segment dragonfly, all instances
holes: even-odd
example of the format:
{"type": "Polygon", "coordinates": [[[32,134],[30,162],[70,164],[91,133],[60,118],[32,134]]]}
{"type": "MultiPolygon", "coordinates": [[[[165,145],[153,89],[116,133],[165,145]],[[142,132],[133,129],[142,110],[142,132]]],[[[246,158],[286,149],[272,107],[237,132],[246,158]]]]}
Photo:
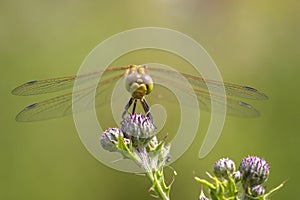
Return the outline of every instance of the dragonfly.
{"type": "MultiPolygon", "coordinates": [[[[83,82],[89,82],[90,79],[98,78],[99,73],[103,73],[96,89],[96,97],[106,98],[106,92],[110,90],[110,86],[121,78],[125,78],[125,86],[127,90],[132,95],[124,108],[123,117],[128,113],[130,114],[129,110],[132,106],[132,113],[135,113],[137,102],[140,102],[144,111],[148,117],[152,117],[150,111],[150,107],[145,98],[153,91],[155,80],[159,80],[166,81],[174,85],[180,89],[180,85],[175,85],[179,83],[176,78],[179,74],[189,82],[198,101],[199,108],[209,112],[212,99],[220,104],[224,104],[224,98],[220,94],[208,92],[208,86],[217,88],[224,87],[226,92],[226,98],[227,114],[233,116],[251,118],[257,117],[261,114],[253,106],[240,99],[257,100],[264,100],[268,99],[266,94],[252,87],[229,83],[224,83],[212,80],[206,80],[199,76],[181,72],[176,72],[166,69],[142,65],[131,65],[120,67],[108,68],[102,71],[91,72],[83,75],[68,76],[39,80],[30,81],[19,86],[12,90],[12,95],[25,96],[36,95],[56,92],[72,88],[75,81],[79,79],[83,82]]],[[[19,112],[16,117],[16,121],[21,122],[29,122],[45,120],[61,117],[72,114],[72,103],[84,101],[84,97],[88,94],[93,91],[93,87],[87,86],[85,89],[79,90],[74,93],[70,92],[36,103],[29,105],[19,112]]],[[[104,105],[103,99],[97,104],[104,105]]],[[[86,105],[91,105],[87,101],[86,105]]]]}

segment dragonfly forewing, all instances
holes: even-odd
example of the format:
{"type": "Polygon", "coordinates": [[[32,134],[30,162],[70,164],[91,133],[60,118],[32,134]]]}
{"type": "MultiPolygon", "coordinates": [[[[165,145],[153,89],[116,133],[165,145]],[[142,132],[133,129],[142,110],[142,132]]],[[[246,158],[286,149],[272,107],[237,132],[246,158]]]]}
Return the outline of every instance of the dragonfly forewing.
{"type": "Polygon", "coordinates": [[[96,91],[95,97],[97,98],[96,103],[95,101],[96,106],[105,106],[109,101],[107,98],[111,85],[116,81],[124,75],[115,74],[115,76],[109,79],[107,78],[101,79],[99,83],[99,87],[95,85],[94,86],[90,86],[84,89],[77,91],[74,93],[70,92],[66,94],[57,96],[28,106],[21,111],[16,117],[16,121],[28,122],[33,121],[38,121],[57,118],[72,114],[72,103],[76,104],[81,106],[77,106],[79,112],[89,110],[93,108],[92,105],[93,105],[89,96],[95,89],[96,91]]]}
{"type": "Polygon", "coordinates": [[[129,68],[127,67],[120,67],[116,68],[109,68],[104,71],[97,71],[82,75],[76,76],[69,76],[63,77],[53,78],[42,80],[37,80],[28,82],[12,90],[12,94],[20,96],[36,95],[41,94],[50,93],[59,91],[72,88],[74,85],[75,80],[80,80],[80,83],[89,85],[89,81],[90,82],[95,79],[98,78],[100,73],[103,73],[101,80],[105,81],[109,81],[112,77],[123,75],[125,70],[129,68]]]}
{"type": "Polygon", "coordinates": [[[176,81],[179,77],[178,76],[180,75],[184,77],[189,81],[193,88],[197,89],[201,89],[208,90],[208,86],[209,87],[213,89],[213,91],[218,91],[224,84],[225,92],[226,90],[226,95],[229,96],[254,100],[266,100],[268,99],[267,95],[262,92],[259,91],[254,88],[248,86],[244,86],[236,84],[228,83],[224,83],[212,80],[205,80],[201,77],[179,72],[172,71],[164,69],[156,68],[151,68],[152,73],[153,72],[158,72],[154,74],[157,76],[164,77],[164,79],[176,81]]]}

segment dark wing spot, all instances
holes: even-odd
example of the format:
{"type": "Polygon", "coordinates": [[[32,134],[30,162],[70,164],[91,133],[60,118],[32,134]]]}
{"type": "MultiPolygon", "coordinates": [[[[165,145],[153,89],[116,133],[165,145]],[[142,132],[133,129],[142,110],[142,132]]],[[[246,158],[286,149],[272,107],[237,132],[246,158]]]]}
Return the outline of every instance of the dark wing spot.
{"type": "Polygon", "coordinates": [[[247,86],[244,86],[242,87],[248,90],[256,92],[257,90],[251,87],[247,86]]]}
{"type": "Polygon", "coordinates": [[[244,102],[239,102],[240,105],[247,108],[252,109],[252,106],[251,105],[244,102]]]}
{"type": "Polygon", "coordinates": [[[24,109],[24,110],[28,110],[33,108],[39,105],[37,104],[39,103],[35,103],[31,105],[30,105],[25,108],[24,109]]]}
{"type": "Polygon", "coordinates": [[[26,83],[26,85],[31,85],[37,83],[35,82],[39,82],[35,80],[36,81],[31,81],[26,83]]]}

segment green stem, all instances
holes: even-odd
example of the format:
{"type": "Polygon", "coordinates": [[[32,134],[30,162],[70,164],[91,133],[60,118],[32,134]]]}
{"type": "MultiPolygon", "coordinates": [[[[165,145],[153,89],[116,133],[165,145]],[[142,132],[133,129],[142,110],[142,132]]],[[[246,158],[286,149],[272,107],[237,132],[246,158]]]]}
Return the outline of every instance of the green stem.
{"type": "Polygon", "coordinates": [[[162,182],[158,177],[160,176],[158,171],[154,171],[152,172],[147,172],[147,176],[151,182],[153,186],[152,189],[153,187],[153,189],[160,199],[167,200],[169,200],[169,195],[165,192],[163,188],[166,188],[166,186],[163,180],[162,182]]]}
{"type": "Polygon", "coordinates": [[[169,195],[168,193],[169,189],[166,185],[164,181],[163,173],[162,169],[152,169],[151,165],[149,164],[152,162],[148,159],[150,158],[145,148],[138,148],[136,152],[128,151],[128,155],[133,161],[137,163],[137,165],[144,168],[146,172],[146,174],[152,184],[151,190],[153,190],[160,199],[165,200],[169,200],[169,195]]]}

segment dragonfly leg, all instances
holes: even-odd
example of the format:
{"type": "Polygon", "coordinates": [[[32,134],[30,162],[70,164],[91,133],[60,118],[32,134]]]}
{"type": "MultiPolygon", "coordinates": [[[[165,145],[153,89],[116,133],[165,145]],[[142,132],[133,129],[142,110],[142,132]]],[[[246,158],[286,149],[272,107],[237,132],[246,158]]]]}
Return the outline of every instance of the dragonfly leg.
{"type": "Polygon", "coordinates": [[[140,100],[141,103],[145,112],[145,115],[151,119],[152,120],[153,119],[150,111],[150,107],[145,98],[144,98],[140,100]]]}
{"type": "Polygon", "coordinates": [[[126,105],[124,109],[124,111],[122,115],[123,120],[125,116],[125,115],[130,113],[128,111],[128,110],[132,104],[133,102],[133,98],[131,97],[126,105]]]}
{"type": "Polygon", "coordinates": [[[134,100],[132,112],[132,114],[135,114],[136,107],[137,101],[135,98],[134,100]]]}

